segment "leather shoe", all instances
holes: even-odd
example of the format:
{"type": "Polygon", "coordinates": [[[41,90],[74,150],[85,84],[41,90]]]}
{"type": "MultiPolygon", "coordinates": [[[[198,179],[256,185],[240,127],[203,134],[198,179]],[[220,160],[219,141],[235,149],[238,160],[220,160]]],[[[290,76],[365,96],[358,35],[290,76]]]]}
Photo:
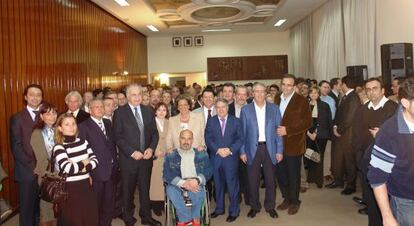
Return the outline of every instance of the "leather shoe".
{"type": "Polygon", "coordinates": [[[289,208],[290,204],[285,198],[281,204],[277,206],[277,210],[285,210],[289,208]]]}
{"type": "Polygon", "coordinates": [[[363,205],[367,205],[363,202],[362,198],[355,196],[353,197],[353,201],[354,201],[358,204],[363,205]]]}
{"type": "Polygon", "coordinates": [[[289,207],[288,211],[288,215],[293,215],[297,213],[300,207],[300,205],[298,204],[291,204],[289,207]]]}
{"type": "Polygon", "coordinates": [[[254,218],[258,212],[261,212],[253,209],[252,209],[248,212],[247,216],[250,218],[254,218]]]}
{"type": "Polygon", "coordinates": [[[270,214],[268,215],[272,218],[278,218],[279,217],[277,212],[275,211],[277,210],[272,209],[270,210],[266,210],[266,212],[270,214]]]}
{"type": "Polygon", "coordinates": [[[162,224],[158,221],[150,217],[151,218],[146,218],[141,220],[141,224],[144,225],[157,226],[161,226],[162,224]]]}
{"type": "Polygon", "coordinates": [[[214,211],[210,216],[212,218],[216,218],[221,215],[223,215],[223,213],[218,213],[214,211]]]}
{"type": "Polygon", "coordinates": [[[325,186],[327,188],[339,188],[337,187],[343,188],[344,184],[343,182],[341,183],[342,182],[333,181],[333,182],[325,186]]]}
{"type": "Polygon", "coordinates": [[[340,193],[344,195],[349,195],[355,193],[356,191],[356,189],[354,188],[346,188],[340,193]]]}
{"type": "Polygon", "coordinates": [[[239,216],[230,216],[230,215],[226,218],[226,222],[231,222],[235,221],[238,217],[239,216]]]}
{"type": "Polygon", "coordinates": [[[358,210],[359,215],[360,214],[364,215],[368,215],[368,212],[367,207],[365,207],[358,210]]]}

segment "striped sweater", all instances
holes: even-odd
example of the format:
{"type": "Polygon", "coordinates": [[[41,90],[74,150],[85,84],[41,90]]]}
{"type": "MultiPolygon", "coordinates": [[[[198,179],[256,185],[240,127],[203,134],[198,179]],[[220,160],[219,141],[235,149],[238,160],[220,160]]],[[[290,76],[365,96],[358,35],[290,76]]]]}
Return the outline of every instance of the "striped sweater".
{"type": "Polygon", "coordinates": [[[66,181],[78,181],[89,178],[89,172],[93,169],[97,167],[98,161],[95,155],[86,140],[74,137],[65,137],[65,142],[62,144],[58,144],[54,146],[53,151],[55,156],[55,160],[61,172],[67,175],[66,181]],[[82,161],[88,158],[90,159],[90,164],[84,165],[82,161]]]}
{"type": "Polygon", "coordinates": [[[370,166],[368,170],[368,179],[372,187],[375,187],[386,183],[390,195],[402,198],[414,200],[414,188],[413,184],[414,178],[414,131],[410,129],[404,118],[402,108],[400,106],[395,115],[386,121],[381,127],[377,134],[371,156],[370,166]]]}

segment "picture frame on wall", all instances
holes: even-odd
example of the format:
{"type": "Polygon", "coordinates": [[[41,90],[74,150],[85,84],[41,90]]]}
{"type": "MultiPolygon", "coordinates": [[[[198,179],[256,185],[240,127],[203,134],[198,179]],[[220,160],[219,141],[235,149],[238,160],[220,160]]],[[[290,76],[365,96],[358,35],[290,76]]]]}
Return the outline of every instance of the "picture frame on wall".
{"type": "Polygon", "coordinates": [[[194,45],[197,46],[202,46],[204,45],[204,41],[203,36],[195,36],[194,39],[194,45]]]}
{"type": "Polygon", "coordinates": [[[191,47],[192,45],[192,37],[183,37],[183,43],[184,47],[191,47]]]}
{"type": "Polygon", "coordinates": [[[175,47],[181,47],[181,40],[182,42],[181,37],[173,37],[172,40],[172,46],[175,47]]]}

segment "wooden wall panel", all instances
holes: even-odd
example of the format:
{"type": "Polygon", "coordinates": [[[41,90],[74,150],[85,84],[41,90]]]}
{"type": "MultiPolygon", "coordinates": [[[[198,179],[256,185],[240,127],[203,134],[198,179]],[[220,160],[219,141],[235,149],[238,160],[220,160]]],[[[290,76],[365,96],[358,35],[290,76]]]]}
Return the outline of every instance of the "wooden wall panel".
{"type": "Polygon", "coordinates": [[[284,74],[288,73],[288,55],[272,55],[270,56],[251,56],[233,57],[229,57],[207,58],[207,69],[208,81],[215,81],[238,80],[249,80],[272,79],[280,79],[284,74]]]}
{"type": "Polygon", "coordinates": [[[38,83],[44,87],[44,99],[57,105],[60,111],[65,109],[64,96],[71,90],[85,91],[109,86],[117,90],[132,82],[147,83],[147,44],[146,37],[123,23],[90,1],[84,0],[59,1],[53,0],[0,0],[0,122],[0,158],[6,171],[12,177],[3,182],[3,190],[0,195],[10,201],[14,207],[18,204],[17,187],[13,180],[13,158],[11,154],[9,140],[9,120],[12,115],[23,108],[23,91],[25,86],[32,83],[38,83]],[[123,72],[128,70],[129,76],[114,75],[123,72]]]}

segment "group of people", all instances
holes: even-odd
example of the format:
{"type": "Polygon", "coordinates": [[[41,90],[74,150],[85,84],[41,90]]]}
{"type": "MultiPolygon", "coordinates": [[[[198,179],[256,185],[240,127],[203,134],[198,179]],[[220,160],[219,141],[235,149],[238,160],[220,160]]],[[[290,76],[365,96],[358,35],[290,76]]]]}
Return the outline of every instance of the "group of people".
{"type": "Polygon", "coordinates": [[[36,84],[28,85],[23,93],[26,107],[11,118],[11,142],[15,165],[15,178],[19,185],[20,225],[111,225],[112,218],[121,217],[126,225],[136,225],[134,195],[137,188],[139,196],[139,214],[142,225],[162,225],[151,214],[162,215],[166,195],[177,209],[178,225],[200,225],[200,209],[206,194],[213,194],[216,206],[210,217],[215,218],[225,214],[225,193],[229,199],[227,222],[234,222],[240,216],[240,200],[250,206],[248,218],[254,218],[262,209],[259,197],[262,180],[265,188],[264,209],[271,218],[278,218],[277,210],[293,215],[300,211],[300,193],[305,192],[311,182],[319,188],[344,188],[341,193],[347,195],[355,193],[357,177],[361,179],[363,197],[353,199],[366,207],[370,225],[414,225],[413,210],[414,191],[410,183],[414,176],[413,155],[410,151],[414,130],[414,79],[394,79],[393,84],[393,96],[385,97],[385,87],[380,79],[372,78],[359,85],[350,76],[324,81],[307,80],[287,74],[281,79],[280,88],[275,84],[267,86],[259,82],[239,86],[229,83],[221,85],[208,85],[203,89],[198,83],[190,87],[156,87],[131,84],[118,93],[108,88],[85,92],[82,97],[78,91],[70,91],[65,98],[67,109],[61,113],[53,104],[43,100],[43,88],[36,84]],[[58,205],[59,215],[55,219],[56,205],[39,199],[39,186],[42,176],[52,173],[50,168],[55,168],[53,173],[66,176],[67,200],[58,205]],[[328,141],[332,142],[331,159],[323,158],[328,141]],[[324,172],[324,161],[329,161],[333,180],[327,181],[329,172],[324,172]],[[278,184],[284,200],[276,207],[276,190],[278,184]],[[319,154],[319,161],[306,157],[308,150],[319,154]]]}

